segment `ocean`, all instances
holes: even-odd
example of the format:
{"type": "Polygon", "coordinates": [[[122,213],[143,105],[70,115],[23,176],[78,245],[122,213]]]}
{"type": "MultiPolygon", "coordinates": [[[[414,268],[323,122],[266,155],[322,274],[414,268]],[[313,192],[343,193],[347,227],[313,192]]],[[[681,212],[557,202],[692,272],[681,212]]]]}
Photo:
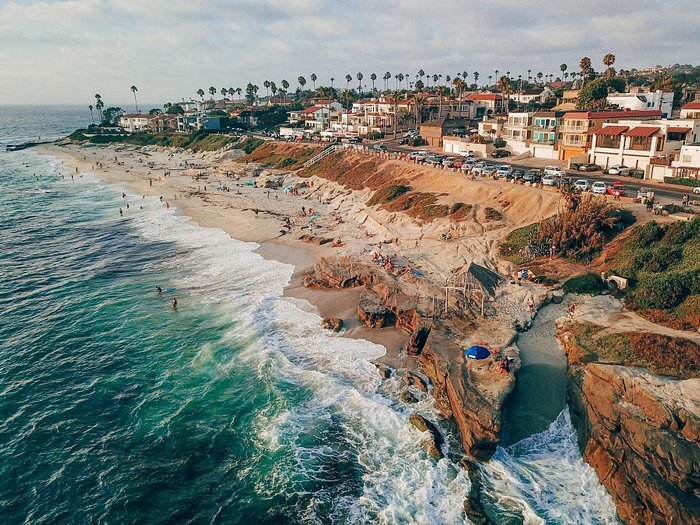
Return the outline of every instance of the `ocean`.
{"type": "MultiPolygon", "coordinates": [[[[319,316],[310,304],[281,295],[293,272],[292,266],[264,259],[254,252],[258,245],[236,241],[220,230],[201,228],[157,199],[136,195],[91,173],[74,174],[60,160],[28,150],[0,154],[0,523],[134,523],[311,524],[334,523],[441,524],[466,523],[462,505],[471,485],[454,438],[446,442],[447,458],[434,463],[421,448],[419,435],[409,429],[408,416],[416,408],[433,421],[439,417],[429,397],[409,408],[398,400],[399,379],[381,380],[371,360],[384,354],[382,346],[322,331],[319,316]]],[[[490,517],[501,523],[616,523],[613,503],[579,453],[566,409],[547,430],[502,449],[484,468],[483,502],[490,517]]],[[[0,108],[0,144],[60,136],[90,122],[88,109],[73,107],[49,108],[0,108]]]]}

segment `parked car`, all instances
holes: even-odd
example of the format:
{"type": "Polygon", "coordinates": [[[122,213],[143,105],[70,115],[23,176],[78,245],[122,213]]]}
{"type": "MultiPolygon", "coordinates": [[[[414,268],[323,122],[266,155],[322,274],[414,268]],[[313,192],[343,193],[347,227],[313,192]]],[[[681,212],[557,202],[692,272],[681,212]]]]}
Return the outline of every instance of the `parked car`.
{"type": "Polygon", "coordinates": [[[589,184],[588,180],[582,179],[578,179],[580,180],[575,181],[574,186],[578,189],[583,192],[588,190],[589,186],[589,184]]]}
{"type": "Polygon", "coordinates": [[[607,192],[608,185],[606,183],[599,181],[592,183],[591,190],[593,194],[601,195],[605,195],[607,192]]]}
{"type": "Polygon", "coordinates": [[[650,189],[645,187],[641,187],[637,192],[637,197],[638,199],[642,199],[649,198],[650,194],[654,191],[650,189]]]}
{"type": "Polygon", "coordinates": [[[563,177],[559,178],[558,183],[557,185],[561,188],[562,187],[570,186],[572,183],[572,179],[569,177],[563,177]]]}
{"type": "Polygon", "coordinates": [[[481,175],[487,177],[495,175],[497,171],[495,167],[491,166],[486,166],[481,170],[481,175]]]}
{"type": "Polygon", "coordinates": [[[491,155],[492,158],[501,158],[506,157],[510,155],[510,152],[506,150],[501,149],[497,149],[492,152],[491,155]]]}
{"type": "Polygon", "coordinates": [[[524,169],[516,168],[517,169],[513,169],[511,173],[511,177],[516,180],[522,180],[525,174],[525,170],[524,169]]]}
{"type": "Polygon", "coordinates": [[[442,159],[442,165],[446,167],[451,168],[455,166],[456,159],[447,157],[449,158],[442,159]]]}
{"type": "Polygon", "coordinates": [[[608,173],[612,175],[629,175],[630,168],[626,166],[622,165],[613,165],[608,169],[608,173]]]}
{"type": "Polygon", "coordinates": [[[387,151],[387,147],[385,145],[381,144],[376,144],[373,146],[373,150],[378,151],[387,151]]]}
{"type": "Polygon", "coordinates": [[[556,186],[558,182],[558,177],[554,175],[545,173],[542,178],[541,180],[543,185],[550,186],[556,186]]]}
{"type": "Polygon", "coordinates": [[[444,157],[437,155],[434,155],[430,156],[425,159],[428,164],[437,165],[438,165],[442,164],[443,160],[444,157]]]}
{"type": "MultiPolygon", "coordinates": [[[[545,175],[549,175],[555,177],[562,177],[566,176],[566,172],[563,169],[556,166],[545,166],[543,173],[545,175]]],[[[550,184],[553,185],[555,184],[550,184]]]]}
{"type": "Polygon", "coordinates": [[[501,178],[508,178],[512,171],[512,170],[511,166],[506,165],[502,165],[497,167],[496,171],[496,175],[501,178]]]}
{"type": "Polygon", "coordinates": [[[482,162],[478,162],[473,165],[471,169],[472,173],[481,175],[486,166],[486,164],[482,162]]]}
{"type": "Polygon", "coordinates": [[[700,194],[700,187],[696,187],[693,189],[693,193],[696,194],[700,194]]]}
{"type": "Polygon", "coordinates": [[[534,183],[538,182],[540,178],[540,174],[538,170],[526,170],[522,178],[523,181],[527,182],[534,183]]]}
{"type": "Polygon", "coordinates": [[[580,171],[584,171],[588,172],[593,171],[598,171],[602,169],[599,165],[592,163],[586,163],[584,164],[580,164],[577,169],[580,171]]]}
{"type": "Polygon", "coordinates": [[[615,195],[617,191],[618,193],[619,191],[619,196],[624,196],[625,194],[626,189],[623,182],[619,181],[615,181],[611,187],[610,185],[607,189],[607,193],[611,195],[615,195]]]}

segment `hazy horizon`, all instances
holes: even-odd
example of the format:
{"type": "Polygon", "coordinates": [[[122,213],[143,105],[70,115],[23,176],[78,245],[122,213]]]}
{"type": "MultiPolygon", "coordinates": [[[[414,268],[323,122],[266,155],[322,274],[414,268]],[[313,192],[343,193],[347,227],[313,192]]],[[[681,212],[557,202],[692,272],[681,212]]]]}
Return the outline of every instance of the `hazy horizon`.
{"type": "Polygon", "coordinates": [[[55,104],[90,104],[99,92],[106,104],[128,108],[131,85],[137,85],[139,98],[163,102],[195,97],[197,89],[244,87],[249,80],[258,85],[264,96],[263,80],[286,81],[296,90],[298,75],[303,75],[311,88],[310,74],[317,73],[317,85],[329,85],[333,75],[336,87],[345,87],[345,74],[352,74],[351,88],[357,85],[356,73],[364,73],[363,85],[371,86],[370,73],[378,74],[377,86],[384,87],[381,78],[385,71],[415,76],[417,70],[454,76],[458,72],[480,73],[480,85],[496,72],[527,76],[527,71],[560,74],[559,64],[567,63],[569,72],[577,72],[580,57],[589,56],[596,70],[603,70],[602,57],[607,52],[615,54],[617,70],[694,62],[700,43],[700,14],[691,0],[637,2],[626,0],[617,3],[613,13],[610,4],[599,0],[583,3],[566,0],[542,9],[539,2],[506,0],[487,3],[446,0],[428,9],[418,0],[340,3],[317,0],[209,0],[195,4],[178,0],[46,0],[0,1],[0,43],[5,51],[0,58],[0,105],[55,104]]]}

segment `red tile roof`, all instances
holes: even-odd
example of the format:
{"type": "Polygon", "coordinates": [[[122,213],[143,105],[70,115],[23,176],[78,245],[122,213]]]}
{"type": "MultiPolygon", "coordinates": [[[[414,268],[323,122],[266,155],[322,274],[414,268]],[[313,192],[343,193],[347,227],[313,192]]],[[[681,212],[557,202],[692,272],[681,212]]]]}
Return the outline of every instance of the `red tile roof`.
{"type": "Polygon", "coordinates": [[[475,93],[468,96],[467,99],[468,100],[476,101],[483,100],[495,101],[503,99],[502,95],[494,93],[475,93]]]}
{"type": "Polygon", "coordinates": [[[681,107],[681,109],[699,109],[700,111],[700,101],[692,101],[694,102],[690,102],[681,107]]]}
{"type": "Polygon", "coordinates": [[[595,111],[589,112],[585,111],[579,112],[568,112],[562,117],[565,119],[575,118],[586,119],[623,118],[648,117],[661,117],[662,115],[661,111],[657,110],[642,110],[638,111],[595,111]]]}
{"type": "Polygon", "coordinates": [[[688,127],[668,127],[667,130],[668,133],[686,133],[692,129],[688,127]]]}
{"type": "Polygon", "coordinates": [[[610,136],[614,136],[612,137],[618,136],[630,128],[627,126],[605,126],[600,130],[594,133],[597,135],[610,136]]]}
{"type": "Polygon", "coordinates": [[[625,133],[626,136],[631,137],[650,137],[661,129],[658,127],[638,126],[633,128],[629,131],[625,133]]]}

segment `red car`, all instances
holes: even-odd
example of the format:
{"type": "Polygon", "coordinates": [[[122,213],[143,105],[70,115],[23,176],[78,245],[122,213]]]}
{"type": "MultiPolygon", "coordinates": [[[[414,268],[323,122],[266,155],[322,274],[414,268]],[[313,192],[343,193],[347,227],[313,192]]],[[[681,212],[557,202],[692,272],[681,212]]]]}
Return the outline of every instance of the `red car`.
{"type": "Polygon", "coordinates": [[[625,194],[626,189],[623,182],[619,181],[617,181],[613,183],[613,185],[608,187],[607,189],[607,193],[611,195],[615,195],[624,196],[625,194]]]}

